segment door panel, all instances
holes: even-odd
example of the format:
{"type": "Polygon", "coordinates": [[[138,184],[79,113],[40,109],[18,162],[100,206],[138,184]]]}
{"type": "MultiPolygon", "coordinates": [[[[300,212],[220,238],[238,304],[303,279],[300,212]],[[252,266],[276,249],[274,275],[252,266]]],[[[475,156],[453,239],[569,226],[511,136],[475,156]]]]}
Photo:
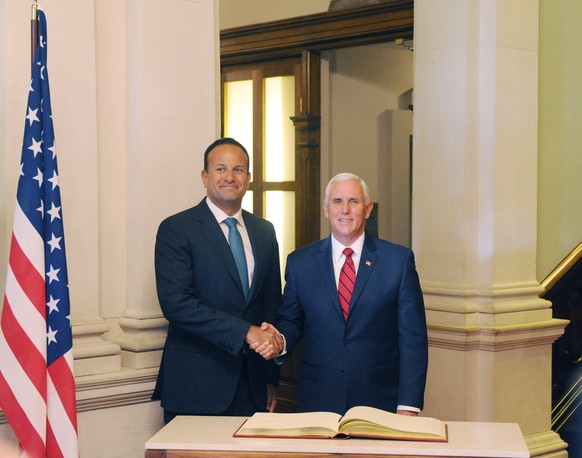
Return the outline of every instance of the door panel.
{"type": "MultiPolygon", "coordinates": [[[[233,66],[222,66],[223,135],[235,138],[247,148],[251,161],[251,182],[242,207],[274,223],[280,250],[281,270],[283,274],[287,255],[294,250],[316,240],[319,236],[320,192],[319,181],[319,58],[311,54],[305,54],[300,58],[296,58],[233,66]],[[315,107],[316,115],[310,112],[315,107]]],[[[297,403],[297,391],[298,369],[301,350],[297,349],[282,367],[278,411],[295,411],[297,403]]]]}

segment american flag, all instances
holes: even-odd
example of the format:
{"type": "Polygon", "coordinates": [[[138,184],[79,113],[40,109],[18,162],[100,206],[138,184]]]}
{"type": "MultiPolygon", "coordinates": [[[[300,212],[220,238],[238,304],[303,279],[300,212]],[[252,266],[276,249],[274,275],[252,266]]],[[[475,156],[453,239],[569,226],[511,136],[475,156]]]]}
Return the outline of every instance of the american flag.
{"type": "Polygon", "coordinates": [[[72,337],[68,283],[60,192],[47,69],[47,36],[46,19],[42,11],[38,11],[39,27],[39,40],[33,63],[31,84],[29,94],[11,244],[0,328],[0,405],[28,457],[78,457],[75,384],[73,370],[72,337]]]}

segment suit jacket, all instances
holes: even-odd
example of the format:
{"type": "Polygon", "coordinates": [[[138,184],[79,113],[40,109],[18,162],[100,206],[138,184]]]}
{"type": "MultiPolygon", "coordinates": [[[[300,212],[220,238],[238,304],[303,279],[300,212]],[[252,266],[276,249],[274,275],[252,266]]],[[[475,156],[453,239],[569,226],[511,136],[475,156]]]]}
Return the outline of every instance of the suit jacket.
{"type": "MultiPolygon", "coordinates": [[[[165,318],[169,321],[168,332],[153,399],[160,399],[165,410],[189,414],[211,414],[224,412],[232,402],[241,372],[246,335],[251,324],[260,325],[263,321],[274,322],[281,299],[281,283],[278,248],[274,228],[270,222],[243,211],[243,216],[253,250],[255,268],[248,299],[245,299],[234,258],[223,232],[204,199],[199,205],[165,219],[158,229],[155,250],[155,266],[158,297],[165,318]]],[[[250,349],[246,352],[252,395],[257,406],[266,406],[266,383],[278,384],[277,371],[273,362],[267,362],[250,349]]]]}
{"type": "Polygon", "coordinates": [[[332,259],[331,236],[289,255],[286,268],[286,282],[283,301],[276,326],[286,339],[288,353],[292,352],[301,339],[303,343],[299,383],[299,411],[332,411],[342,414],[351,407],[358,405],[370,406],[394,412],[399,404],[422,409],[427,369],[428,353],[426,321],[423,299],[412,251],[404,247],[366,235],[347,321],[343,319],[337,293],[332,259]]]}

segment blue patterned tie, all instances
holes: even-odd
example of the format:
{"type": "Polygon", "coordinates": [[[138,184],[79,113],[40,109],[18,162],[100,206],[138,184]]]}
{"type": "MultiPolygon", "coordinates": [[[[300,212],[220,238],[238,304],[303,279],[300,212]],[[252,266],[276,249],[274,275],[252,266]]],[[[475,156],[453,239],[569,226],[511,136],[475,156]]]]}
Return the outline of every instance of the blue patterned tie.
{"type": "Polygon", "coordinates": [[[238,270],[241,281],[244,294],[246,299],[248,296],[249,289],[248,274],[248,270],[246,260],[245,253],[241,236],[237,228],[237,219],[232,217],[224,220],[229,229],[229,237],[228,237],[231,250],[233,254],[238,270]]]}

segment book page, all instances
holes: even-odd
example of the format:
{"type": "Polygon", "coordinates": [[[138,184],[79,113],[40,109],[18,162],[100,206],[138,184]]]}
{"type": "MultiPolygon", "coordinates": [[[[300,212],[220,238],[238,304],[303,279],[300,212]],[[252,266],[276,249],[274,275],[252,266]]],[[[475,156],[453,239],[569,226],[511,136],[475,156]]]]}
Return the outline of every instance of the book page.
{"type": "Polygon", "coordinates": [[[337,432],[337,427],[341,416],[335,413],[327,412],[283,413],[274,413],[258,412],[248,419],[237,432],[235,436],[248,435],[269,435],[302,436],[313,435],[329,437],[333,437],[337,432]]]}
{"type": "Polygon", "coordinates": [[[401,415],[366,406],[359,406],[351,409],[344,416],[340,424],[340,431],[350,432],[355,427],[360,431],[371,423],[380,426],[381,428],[372,427],[373,430],[387,429],[424,435],[428,434],[442,437],[446,437],[445,423],[437,419],[426,417],[418,417],[401,415]]]}

